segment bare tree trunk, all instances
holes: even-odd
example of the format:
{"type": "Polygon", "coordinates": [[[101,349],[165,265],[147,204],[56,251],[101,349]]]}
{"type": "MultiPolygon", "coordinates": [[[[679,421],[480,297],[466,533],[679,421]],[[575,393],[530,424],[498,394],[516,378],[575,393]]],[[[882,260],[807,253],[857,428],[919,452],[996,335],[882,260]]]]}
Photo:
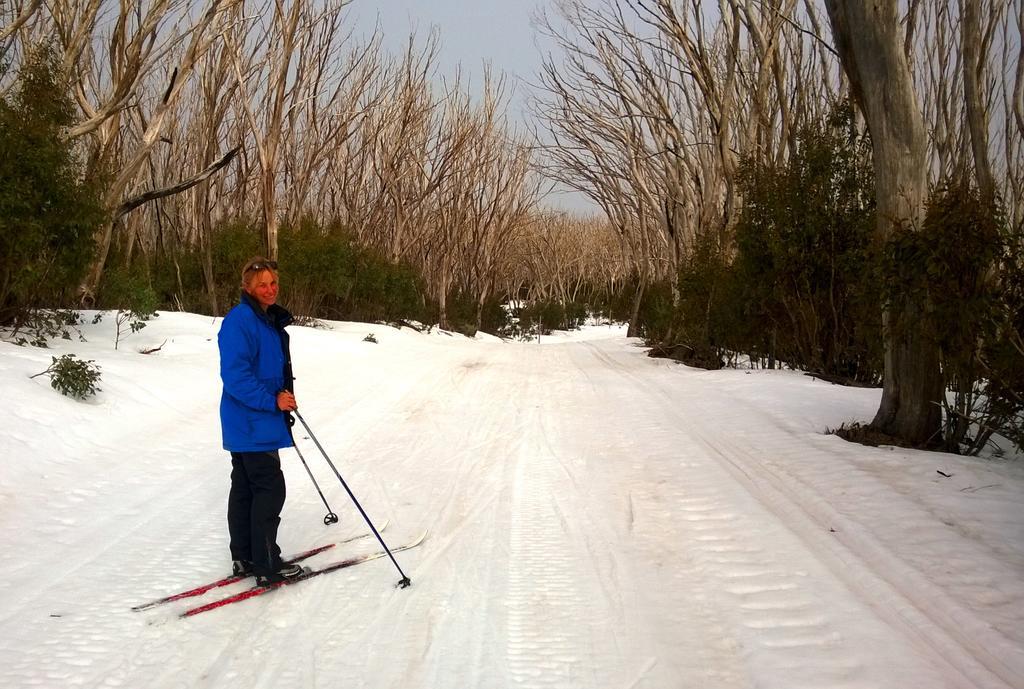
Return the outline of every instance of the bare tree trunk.
{"type": "Polygon", "coordinates": [[[264,228],[264,238],[267,258],[278,259],[278,234],[280,226],[277,177],[281,146],[285,125],[285,108],[290,95],[299,90],[296,84],[309,76],[294,64],[300,21],[305,15],[308,5],[304,0],[294,0],[289,7],[279,0],[273,0],[273,18],[269,26],[259,31],[254,22],[239,25],[238,36],[230,36],[232,56],[240,91],[242,108],[251,128],[260,166],[259,190],[264,228]],[[260,102],[253,102],[257,92],[261,93],[260,102]]]}
{"type": "MultiPolygon", "coordinates": [[[[190,41],[182,56],[179,64],[173,70],[162,98],[147,118],[145,127],[138,145],[125,159],[113,180],[107,186],[104,193],[104,204],[112,211],[123,202],[124,195],[151,154],[159,138],[166,120],[171,118],[176,101],[194,71],[197,62],[208,48],[213,39],[207,37],[207,31],[220,11],[221,0],[210,0],[208,7],[193,26],[190,41]]],[[[117,221],[115,217],[97,233],[97,255],[80,290],[82,301],[91,302],[102,276],[117,221]]]]}
{"type": "Polygon", "coordinates": [[[639,316],[640,310],[647,287],[649,271],[644,267],[640,272],[638,285],[634,295],[629,323],[627,329],[627,337],[639,337],[639,316]]]}
{"type": "Polygon", "coordinates": [[[0,25],[0,62],[2,62],[8,47],[7,41],[12,36],[23,26],[28,22],[32,15],[36,13],[42,4],[41,0],[32,0],[22,7],[15,6],[8,8],[4,14],[0,14],[0,19],[4,19],[7,12],[16,12],[8,23],[0,25]]]}
{"type": "Polygon", "coordinates": [[[981,0],[961,0],[961,48],[963,55],[963,75],[966,118],[970,133],[977,183],[983,202],[990,203],[995,199],[995,183],[989,154],[988,115],[982,90],[990,35],[987,31],[983,36],[981,26],[981,0]]]}
{"type": "Polygon", "coordinates": [[[438,300],[439,314],[438,327],[443,330],[450,330],[447,308],[447,299],[449,288],[449,272],[442,263],[439,273],[439,279],[437,292],[438,300]]]}
{"type": "MultiPolygon", "coordinates": [[[[877,238],[880,244],[900,229],[919,231],[926,189],[926,134],[920,109],[917,104],[898,19],[897,0],[880,0],[870,3],[825,0],[842,65],[865,117],[872,137],[878,217],[877,238]]],[[[898,295],[882,313],[885,343],[883,397],[871,427],[919,446],[936,442],[941,431],[941,399],[943,391],[937,344],[921,323],[927,317],[927,298],[915,294],[898,295]]]]}

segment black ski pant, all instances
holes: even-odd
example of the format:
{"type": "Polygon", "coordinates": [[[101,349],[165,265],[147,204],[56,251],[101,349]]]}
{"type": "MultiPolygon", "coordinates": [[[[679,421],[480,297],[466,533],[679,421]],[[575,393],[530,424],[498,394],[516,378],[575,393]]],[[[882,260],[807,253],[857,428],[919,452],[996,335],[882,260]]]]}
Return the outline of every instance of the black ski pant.
{"type": "Polygon", "coordinates": [[[277,532],[286,495],[286,488],[278,451],[254,453],[231,453],[232,461],[231,484],[228,501],[228,524],[232,559],[251,561],[255,574],[266,575],[277,571],[281,567],[280,549],[277,544],[277,532]]]}

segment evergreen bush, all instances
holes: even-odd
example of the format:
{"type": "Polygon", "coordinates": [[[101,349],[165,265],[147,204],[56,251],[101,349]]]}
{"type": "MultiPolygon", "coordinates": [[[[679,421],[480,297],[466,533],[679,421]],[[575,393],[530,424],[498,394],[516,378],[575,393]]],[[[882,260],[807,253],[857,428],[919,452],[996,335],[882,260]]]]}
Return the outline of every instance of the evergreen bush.
{"type": "Polygon", "coordinates": [[[156,292],[151,286],[143,265],[137,264],[129,268],[121,267],[107,269],[101,289],[98,302],[107,308],[116,309],[115,322],[115,349],[118,348],[120,340],[132,333],[136,333],[146,327],[146,322],[155,317],[159,302],[156,292]]]}
{"type": "Polygon", "coordinates": [[[872,343],[879,334],[868,325],[880,320],[878,296],[872,274],[871,238],[876,224],[869,140],[857,133],[850,108],[840,108],[825,124],[803,128],[797,138],[797,146],[784,166],[747,159],[740,170],[739,185],[744,200],[736,230],[736,256],[732,267],[747,328],[743,343],[748,351],[764,353],[802,368],[861,381],[876,381],[881,367],[880,352],[872,343]]]}
{"type": "Polygon", "coordinates": [[[47,369],[30,377],[34,378],[43,375],[49,375],[51,386],[66,396],[81,399],[94,395],[101,388],[95,387],[101,377],[100,367],[92,360],[80,360],[73,354],[66,354],[59,357],[52,357],[52,363],[47,369]]]}
{"type": "Polygon", "coordinates": [[[524,304],[513,310],[513,317],[518,320],[518,336],[527,338],[538,335],[547,335],[556,330],[572,330],[579,329],[585,322],[588,315],[588,310],[585,304],[573,302],[563,302],[557,299],[543,299],[524,304]]]}
{"type": "Polygon", "coordinates": [[[165,310],[181,310],[194,313],[204,313],[212,315],[202,268],[201,254],[199,250],[180,246],[175,252],[163,251],[149,259],[149,276],[150,284],[158,299],[158,308],[165,310]]]}
{"type": "Polygon", "coordinates": [[[1008,227],[1005,215],[998,201],[984,202],[975,188],[959,180],[937,188],[930,197],[922,230],[906,228],[894,233],[886,248],[884,266],[886,300],[902,294],[917,294],[929,307],[923,322],[893,323],[891,327],[924,330],[939,346],[944,384],[952,396],[944,400],[943,445],[947,451],[978,454],[996,433],[1006,436],[1020,449],[1024,449],[1021,435],[1024,424],[1024,362],[1024,298],[1020,230],[1008,227]]]}
{"type": "Polygon", "coordinates": [[[511,321],[511,315],[509,310],[505,306],[503,299],[497,297],[493,297],[485,302],[481,310],[481,331],[498,336],[509,328],[511,321]]]}
{"type": "Polygon", "coordinates": [[[16,85],[10,94],[0,99],[0,325],[22,326],[31,309],[45,305],[56,306],[69,301],[93,259],[95,248],[93,232],[105,220],[97,185],[82,180],[82,168],[73,143],[64,136],[64,130],[74,122],[74,108],[65,79],[59,72],[60,61],[52,47],[44,44],[28,54],[16,78],[16,85]]]}
{"type": "Polygon", "coordinates": [[[453,331],[472,337],[478,332],[477,320],[479,311],[479,331],[489,333],[498,336],[510,336],[511,316],[501,300],[497,298],[492,298],[479,305],[477,295],[461,291],[457,291],[448,297],[447,306],[447,315],[449,326],[453,331]]]}
{"type": "Polygon", "coordinates": [[[437,308],[427,296],[425,284],[414,268],[404,262],[391,262],[372,249],[358,246],[354,254],[354,282],[351,290],[342,306],[347,312],[347,318],[351,320],[392,322],[404,319],[427,322],[437,315],[437,308]]]}
{"type": "MultiPolygon", "coordinates": [[[[750,351],[749,325],[745,320],[744,310],[747,306],[736,293],[735,276],[723,250],[720,237],[715,232],[703,232],[695,237],[692,251],[684,259],[678,279],[679,301],[675,308],[675,316],[670,333],[652,331],[647,333],[648,340],[660,340],[668,355],[690,365],[712,369],[721,368],[729,351],[750,351]]],[[[652,293],[656,298],[660,290],[656,287],[652,293]]]]}
{"type": "Polygon", "coordinates": [[[24,308],[20,316],[17,325],[7,332],[7,336],[18,346],[29,345],[47,349],[49,340],[58,339],[71,340],[71,329],[76,332],[79,340],[84,343],[85,339],[78,327],[81,321],[80,315],[77,311],[66,309],[50,309],[24,308]]]}
{"type": "Polygon", "coordinates": [[[265,253],[263,238],[257,222],[248,219],[240,218],[215,226],[211,244],[211,250],[217,302],[222,313],[213,315],[222,315],[239,302],[241,290],[241,270],[248,259],[265,253]]]}
{"type": "Polygon", "coordinates": [[[871,240],[875,219],[870,142],[856,131],[851,108],[843,105],[825,122],[805,127],[796,137],[796,145],[785,163],[750,158],[742,160],[737,182],[743,202],[732,237],[717,227],[698,232],[680,266],[677,303],[673,304],[668,284],[649,285],[640,311],[641,331],[662,352],[696,365],[715,367],[741,353],[772,366],[778,362],[861,382],[879,382],[881,374],[880,295],[871,240]]]}
{"type": "Polygon", "coordinates": [[[355,282],[354,261],[354,248],[349,238],[340,232],[330,233],[307,218],[296,228],[286,228],[281,232],[280,245],[282,280],[286,283],[287,301],[290,310],[300,319],[319,317],[339,320],[345,318],[342,305],[351,293],[355,282]]]}

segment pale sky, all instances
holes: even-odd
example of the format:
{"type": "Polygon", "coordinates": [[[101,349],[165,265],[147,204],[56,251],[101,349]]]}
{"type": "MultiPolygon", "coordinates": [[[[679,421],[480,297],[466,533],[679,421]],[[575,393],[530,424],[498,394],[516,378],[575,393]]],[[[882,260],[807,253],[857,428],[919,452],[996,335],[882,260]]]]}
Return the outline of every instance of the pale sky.
{"type": "MultiPolygon", "coordinates": [[[[484,62],[489,62],[496,73],[505,72],[507,86],[513,89],[508,115],[515,122],[525,122],[529,117],[525,107],[525,99],[531,83],[536,83],[536,76],[541,64],[541,54],[536,44],[531,17],[538,9],[552,5],[549,0],[355,0],[347,8],[349,20],[354,22],[357,34],[370,35],[379,21],[385,49],[394,52],[402,51],[411,32],[415,31],[418,37],[425,38],[433,27],[439,31],[440,41],[438,77],[454,75],[461,63],[463,75],[470,78],[476,87],[481,83],[484,62]]],[[[549,196],[544,205],[571,210],[594,212],[596,207],[587,199],[575,193],[562,193],[549,196]]]]}
{"type": "Polygon", "coordinates": [[[370,33],[379,20],[385,49],[401,51],[411,31],[425,38],[433,27],[439,30],[441,42],[439,75],[453,75],[458,65],[462,65],[463,73],[473,77],[475,84],[482,73],[482,65],[486,60],[496,70],[505,72],[510,83],[520,92],[525,90],[519,80],[533,81],[540,64],[540,55],[534,43],[534,33],[531,23],[531,12],[549,0],[356,0],[348,7],[349,16],[355,23],[358,32],[370,33]]]}

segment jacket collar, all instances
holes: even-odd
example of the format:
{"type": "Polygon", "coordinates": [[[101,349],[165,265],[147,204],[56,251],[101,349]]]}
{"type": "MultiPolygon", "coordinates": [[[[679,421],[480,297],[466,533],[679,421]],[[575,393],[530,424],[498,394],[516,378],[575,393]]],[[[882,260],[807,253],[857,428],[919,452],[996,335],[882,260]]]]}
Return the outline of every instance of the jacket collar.
{"type": "Polygon", "coordinates": [[[265,321],[267,324],[276,329],[281,330],[292,323],[294,319],[291,313],[282,307],[276,304],[271,305],[265,312],[260,306],[258,302],[243,290],[241,293],[241,303],[248,305],[258,317],[265,321]]]}

